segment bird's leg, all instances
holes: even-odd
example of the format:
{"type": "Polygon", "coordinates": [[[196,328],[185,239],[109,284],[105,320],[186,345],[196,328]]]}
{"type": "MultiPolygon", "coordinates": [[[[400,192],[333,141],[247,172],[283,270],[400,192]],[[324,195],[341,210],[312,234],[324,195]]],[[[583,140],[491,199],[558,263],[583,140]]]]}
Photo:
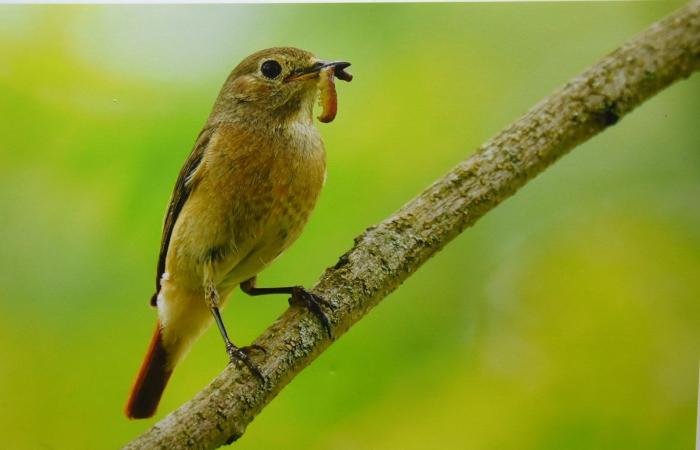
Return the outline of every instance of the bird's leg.
{"type": "Polygon", "coordinates": [[[246,365],[251,372],[264,384],[266,380],[257,366],[250,360],[249,353],[253,350],[257,350],[266,351],[261,347],[256,345],[248,347],[239,348],[232,343],[229,337],[221,316],[219,308],[219,294],[213,281],[209,277],[204,284],[204,288],[205,298],[226,346],[226,350],[232,363],[239,367],[241,362],[246,365]]]}
{"type": "Polygon", "coordinates": [[[256,277],[253,277],[240,284],[241,290],[245,293],[251,296],[255,296],[277,294],[286,294],[290,295],[289,304],[302,306],[306,308],[319,319],[327,333],[329,338],[333,338],[330,321],[328,317],[321,308],[322,305],[332,310],[335,309],[333,305],[322,297],[308,291],[301,286],[296,286],[269,288],[259,288],[255,286],[256,281],[256,277]]]}

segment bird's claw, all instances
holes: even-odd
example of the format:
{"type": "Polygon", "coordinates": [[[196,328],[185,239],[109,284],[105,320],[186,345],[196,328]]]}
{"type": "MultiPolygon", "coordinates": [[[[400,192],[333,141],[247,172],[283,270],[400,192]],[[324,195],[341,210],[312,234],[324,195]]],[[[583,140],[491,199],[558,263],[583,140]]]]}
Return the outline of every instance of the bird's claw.
{"type": "Polygon", "coordinates": [[[240,350],[248,355],[253,354],[251,353],[262,352],[266,357],[267,355],[267,350],[263,347],[259,345],[255,344],[251,344],[253,345],[242,347],[241,346],[240,350]]]}
{"type": "Polygon", "coordinates": [[[335,309],[334,305],[323,298],[308,291],[302,287],[296,287],[293,291],[292,296],[289,300],[289,304],[293,306],[296,305],[304,307],[307,309],[319,319],[328,335],[329,339],[333,339],[331,327],[331,323],[328,317],[322,309],[321,305],[325,306],[331,310],[335,309]]]}
{"type": "Polygon", "coordinates": [[[262,351],[267,354],[266,350],[262,347],[258,345],[251,345],[253,346],[239,348],[229,342],[226,346],[226,350],[232,363],[239,369],[242,362],[263,385],[267,382],[260,370],[252,361],[249,356],[249,354],[255,351],[262,351]]]}

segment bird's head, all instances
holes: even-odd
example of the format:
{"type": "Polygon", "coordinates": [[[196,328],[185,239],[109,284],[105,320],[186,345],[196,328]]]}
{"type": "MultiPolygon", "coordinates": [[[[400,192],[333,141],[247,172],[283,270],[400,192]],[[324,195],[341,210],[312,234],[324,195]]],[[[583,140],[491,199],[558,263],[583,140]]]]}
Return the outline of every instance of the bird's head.
{"type": "Polygon", "coordinates": [[[248,121],[290,120],[297,117],[310,120],[314,101],[316,96],[319,73],[325,68],[332,66],[341,73],[350,63],[339,61],[330,62],[321,60],[309,52],[294,47],[276,47],[257,52],[244,59],[230,74],[223,87],[215,105],[214,115],[223,118],[242,119],[248,121]]]}

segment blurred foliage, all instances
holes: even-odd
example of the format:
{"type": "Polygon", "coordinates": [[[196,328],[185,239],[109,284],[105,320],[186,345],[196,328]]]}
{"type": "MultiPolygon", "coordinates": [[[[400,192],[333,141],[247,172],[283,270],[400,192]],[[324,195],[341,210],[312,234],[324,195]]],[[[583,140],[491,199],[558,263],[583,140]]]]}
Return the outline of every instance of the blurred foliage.
{"type": "MultiPolygon", "coordinates": [[[[121,409],[156,319],[149,305],[164,208],[176,175],[228,71],[249,52],[275,45],[297,45],[324,57],[353,61],[354,83],[339,85],[339,113],[335,123],[320,126],[329,151],[329,179],[314,216],[298,243],[261,276],[261,284],[310,283],[351,245],[353,236],[391,213],[529,107],[609,51],[679,5],[675,2],[385,5],[0,6],[0,230],[3,240],[0,252],[0,388],[3,449],[116,448],[155,422],[125,420],[121,409]]],[[[243,449],[499,449],[687,449],[693,444],[699,346],[700,292],[700,76],[661,93],[619,124],[574,151],[458,238],[309,367],[256,419],[235,447],[243,449]]],[[[227,364],[219,336],[212,328],[174,374],[157,419],[190,398],[227,364]]],[[[236,293],[224,314],[237,344],[247,344],[285,309],[286,299],[250,299],[236,293]]]]}

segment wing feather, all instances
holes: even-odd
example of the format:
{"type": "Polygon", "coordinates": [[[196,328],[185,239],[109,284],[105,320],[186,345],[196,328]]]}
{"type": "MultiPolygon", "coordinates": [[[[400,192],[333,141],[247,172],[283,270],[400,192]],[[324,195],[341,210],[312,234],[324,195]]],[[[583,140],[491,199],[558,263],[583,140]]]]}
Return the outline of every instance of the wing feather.
{"type": "Polygon", "coordinates": [[[199,167],[204,157],[207,147],[214,132],[214,128],[205,128],[199,135],[192,151],[181,169],[172,194],[165,218],[162,235],[155,282],[155,292],[151,298],[150,302],[152,306],[156,305],[157,296],[160,289],[160,281],[165,270],[165,265],[169,246],[173,230],[178,217],[190,195],[196,186],[196,181],[194,175],[199,167]]]}

